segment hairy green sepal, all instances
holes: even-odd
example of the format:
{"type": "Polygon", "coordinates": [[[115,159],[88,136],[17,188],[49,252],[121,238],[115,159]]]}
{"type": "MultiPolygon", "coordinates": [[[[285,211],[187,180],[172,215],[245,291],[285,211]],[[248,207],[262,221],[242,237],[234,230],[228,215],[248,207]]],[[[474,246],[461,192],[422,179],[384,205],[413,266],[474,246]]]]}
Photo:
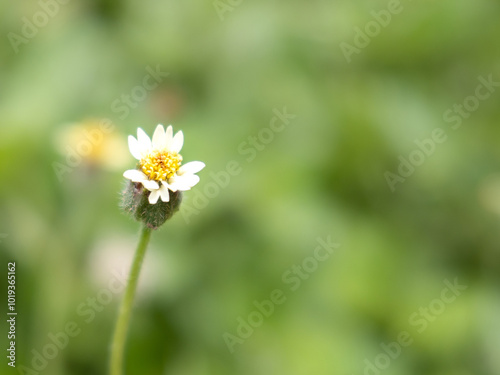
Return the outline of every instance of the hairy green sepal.
{"type": "Polygon", "coordinates": [[[156,230],[174,215],[179,210],[182,199],[182,192],[170,192],[170,202],[162,202],[161,199],[155,204],[150,204],[148,200],[150,192],[139,183],[135,183],[128,180],[122,194],[122,201],[121,206],[124,211],[138,221],[143,223],[150,229],[156,230]]]}

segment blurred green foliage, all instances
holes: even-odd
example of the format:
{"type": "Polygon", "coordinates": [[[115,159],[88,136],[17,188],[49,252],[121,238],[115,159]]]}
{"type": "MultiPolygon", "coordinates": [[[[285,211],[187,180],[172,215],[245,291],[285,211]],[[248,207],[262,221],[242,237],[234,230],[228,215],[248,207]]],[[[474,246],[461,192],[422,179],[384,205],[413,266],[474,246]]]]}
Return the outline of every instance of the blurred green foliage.
{"type": "MultiPolygon", "coordinates": [[[[388,1],[241,1],[220,17],[212,2],[74,0],[62,5],[34,37],[14,50],[11,41],[42,8],[39,2],[1,2],[0,77],[0,169],[4,182],[0,187],[0,232],[7,235],[0,244],[2,270],[10,259],[17,261],[18,311],[17,363],[32,368],[33,350],[40,352],[51,342],[48,334],[64,331],[66,323],[75,321],[82,330],[40,373],[55,375],[106,375],[109,347],[119,296],[104,306],[88,310],[93,300],[131,260],[139,227],[118,210],[123,170],[133,167],[133,158],[122,152],[127,136],[142,126],[150,135],[158,122],[185,131],[184,160],[201,160],[208,164],[197,187],[184,195],[186,207],[193,207],[195,199],[232,160],[242,169],[197,215],[178,214],[153,236],[129,336],[126,374],[246,375],[251,374],[364,374],[367,360],[372,361],[405,330],[413,339],[381,374],[471,375],[500,374],[499,220],[500,210],[499,91],[480,103],[455,131],[442,115],[476,91],[479,77],[499,77],[500,2],[494,1],[402,1],[403,8],[348,64],[339,44],[354,43],[356,26],[362,29],[374,18],[370,12],[387,9],[388,1]],[[68,128],[81,135],[84,125],[102,117],[111,119],[116,128],[105,136],[106,153],[85,157],[59,179],[53,163],[66,164],[68,128]],[[239,317],[245,318],[277,288],[286,291],[287,300],[231,354],[222,336],[226,331],[235,335],[239,317]],[[392,193],[384,173],[397,173],[400,161],[418,148],[413,141],[428,139],[437,127],[449,137],[392,193]],[[329,236],[342,246],[292,293],[282,274],[312,254],[319,238],[329,236]],[[408,318],[440,296],[447,280],[455,280],[469,287],[420,333],[408,318]],[[257,136],[283,106],[297,117],[249,162],[241,150],[248,137],[257,136]],[[141,100],[133,101],[126,114],[112,109],[142,83],[148,68],[170,73],[141,100]]],[[[7,324],[0,323],[2,348],[7,346],[7,324]]],[[[6,276],[0,280],[3,296],[7,288],[6,276]]],[[[4,360],[0,373],[11,373],[4,360]]]]}

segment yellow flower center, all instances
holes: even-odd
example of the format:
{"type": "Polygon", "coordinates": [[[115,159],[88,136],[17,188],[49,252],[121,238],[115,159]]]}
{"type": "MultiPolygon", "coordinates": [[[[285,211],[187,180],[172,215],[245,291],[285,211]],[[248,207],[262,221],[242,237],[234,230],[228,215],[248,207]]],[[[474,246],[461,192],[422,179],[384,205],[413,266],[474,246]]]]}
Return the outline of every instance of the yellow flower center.
{"type": "Polygon", "coordinates": [[[164,151],[154,151],[141,160],[141,170],[148,176],[150,180],[165,181],[172,177],[177,172],[181,165],[182,159],[181,154],[164,151]]]}

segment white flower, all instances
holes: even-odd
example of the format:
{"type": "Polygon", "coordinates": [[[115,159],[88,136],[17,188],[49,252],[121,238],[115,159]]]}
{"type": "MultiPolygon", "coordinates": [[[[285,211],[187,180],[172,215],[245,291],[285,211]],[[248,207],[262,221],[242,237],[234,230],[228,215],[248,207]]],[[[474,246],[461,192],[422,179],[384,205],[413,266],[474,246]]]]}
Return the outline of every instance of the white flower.
{"type": "Polygon", "coordinates": [[[189,190],[198,183],[200,179],[195,173],[201,171],[205,166],[204,162],[194,161],[181,165],[182,161],[182,157],[179,153],[183,147],[184,137],[182,131],[177,132],[174,137],[172,125],[165,130],[163,125],[158,125],[152,139],[140,128],[138,128],[137,135],[137,139],[132,136],[128,138],[130,152],[140,163],[140,169],[128,170],[122,175],[131,181],[141,183],[146,189],[150,191],[149,200],[150,204],[156,204],[161,196],[162,202],[168,202],[170,198],[169,190],[173,192],[189,190]]]}

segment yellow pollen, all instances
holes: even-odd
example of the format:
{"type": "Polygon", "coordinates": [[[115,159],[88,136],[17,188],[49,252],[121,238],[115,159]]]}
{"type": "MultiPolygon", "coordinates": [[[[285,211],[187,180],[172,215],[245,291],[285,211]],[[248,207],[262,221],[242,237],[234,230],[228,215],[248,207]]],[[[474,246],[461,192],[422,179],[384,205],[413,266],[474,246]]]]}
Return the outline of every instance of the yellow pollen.
{"type": "Polygon", "coordinates": [[[154,151],[141,160],[141,170],[148,176],[150,180],[165,181],[173,176],[181,166],[182,158],[181,154],[164,151],[154,151]]]}

